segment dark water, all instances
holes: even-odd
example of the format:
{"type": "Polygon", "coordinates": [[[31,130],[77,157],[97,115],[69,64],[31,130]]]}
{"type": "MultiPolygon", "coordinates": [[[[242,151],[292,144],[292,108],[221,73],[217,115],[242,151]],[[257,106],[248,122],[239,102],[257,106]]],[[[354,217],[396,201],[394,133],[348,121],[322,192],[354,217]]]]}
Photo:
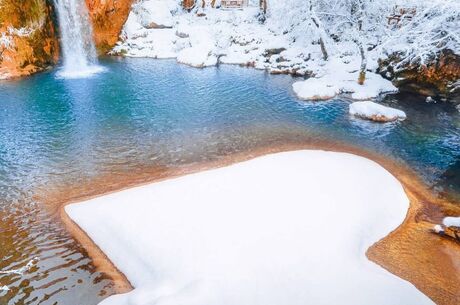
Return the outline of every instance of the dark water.
{"type": "Polygon", "coordinates": [[[389,97],[383,102],[407,111],[408,119],[403,122],[378,124],[348,117],[348,101],[338,100],[321,103],[307,103],[298,101],[291,90],[292,77],[286,76],[272,76],[260,71],[229,66],[199,70],[167,61],[143,59],[107,59],[103,63],[107,68],[106,72],[89,79],[71,80],[57,79],[54,72],[44,73],[20,81],[0,82],[0,271],[20,268],[36,257],[31,268],[22,274],[0,274],[0,286],[8,286],[10,291],[0,291],[0,304],[49,304],[94,305],[112,291],[111,282],[95,270],[82,248],[57,224],[51,221],[49,216],[34,199],[34,194],[58,185],[86,183],[102,175],[116,175],[147,166],[175,167],[200,161],[213,160],[230,153],[243,151],[273,142],[304,140],[315,141],[324,139],[352,144],[406,163],[417,171],[437,193],[457,198],[460,187],[460,113],[449,103],[427,104],[422,97],[402,95],[389,97]]]}

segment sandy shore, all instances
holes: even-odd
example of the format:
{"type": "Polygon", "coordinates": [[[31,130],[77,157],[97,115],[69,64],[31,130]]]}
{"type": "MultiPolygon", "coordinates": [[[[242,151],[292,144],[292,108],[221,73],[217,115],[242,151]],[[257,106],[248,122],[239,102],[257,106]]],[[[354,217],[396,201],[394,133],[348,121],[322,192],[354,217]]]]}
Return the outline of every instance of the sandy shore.
{"type": "Polygon", "coordinates": [[[377,155],[352,147],[325,142],[312,144],[303,143],[277,144],[225,157],[215,161],[196,164],[175,169],[156,167],[139,169],[139,172],[132,172],[122,176],[112,177],[101,177],[85,185],[71,186],[45,194],[36,194],[39,200],[47,203],[47,207],[62,221],[69,231],[85,248],[99,270],[113,278],[118,293],[129,291],[132,287],[128,280],[117,269],[91,240],[64,212],[64,207],[68,204],[88,199],[135,186],[163,180],[209,169],[225,166],[267,154],[292,150],[309,149],[352,153],[375,161],[395,176],[402,184],[411,204],[408,214],[403,224],[396,230],[370,248],[367,253],[369,259],[402,278],[409,281],[438,304],[452,305],[460,303],[460,245],[450,240],[444,239],[432,233],[430,229],[446,215],[460,215],[460,206],[442,199],[436,198],[422,181],[407,167],[377,155]]]}

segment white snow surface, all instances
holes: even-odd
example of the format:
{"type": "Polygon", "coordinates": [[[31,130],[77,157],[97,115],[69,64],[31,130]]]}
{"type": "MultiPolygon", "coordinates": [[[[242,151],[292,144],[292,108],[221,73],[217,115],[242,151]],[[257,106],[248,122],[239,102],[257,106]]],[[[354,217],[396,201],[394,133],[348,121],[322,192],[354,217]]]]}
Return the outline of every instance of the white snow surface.
{"type": "Polygon", "coordinates": [[[136,289],[130,293],[109,297],[100,304],[107,305],[180,305],[200,305],[231,304],[246,305],[313,304],[386,305],[433,304],[433,302],[410,284],[369,261],[365,255],[367,249],[403,222],[409,205],[409,201],[400,183],[389,173],[373,161],[350,154],[318,151],[297,151],[270,155],[237,164],[126,190],[67,206],[65,211],[92,239],[127,277],[136,289]]]}
{"type": "Polygon", "coordinates": [[[363,118],[374,120],[389,121],[402,120],[406,119],[406,115],[404,111],[381,105],[374,102],[368,101],[361,102],[357,102],[350,104],[349,109],[349,113],[352,115],[363,118]]]}
{"type": "Polygon", "coordinates": [[[322,69],[322,74],[317,77],[313,77],[303,81],[293,83],[293,90],[300,99],[307,100],[326,100],[331,99],[340,94],[348,94],[354,100],[366,100],[376,98],[382,94],[387,93],[394,93],[399,90],[389,81],[378,74],[371,72],[367,72],[365,81],[363,85],[358,84],[359,72],[353,69],[358,63],[343,62],[340,58],[335,58],[326,63],[322,69]]]}
{"type": "Polygon", "coordinates": [[[443,219],[443,224],[448,227],[460,227],[460,217],[447,217],[443,219]]]}
{"type": "Polygon", "coordinates": [[[330,57],[328,61],[323,60],[320,47],[316,42],[318,38],[317,31],[312,27],[310,18],[306,18],[303,2],[295,1],[291,4],[278,0],[271,2],[267,21],[262,24],[258,18],[259,10],[256,5],[242,10],[221,10],[208,7],[199,11],[206,15],[200,18],[195,11],[188,13],[179,8],[176,2],[169,0],[143,0],[135,4],[124,27],[121,40],[111,53],[133,57],[175,58],[181,63],[200,68],[214,66],[220,63],[249,66],[275,73],[287,73],[303,76],[315,76],[306,81],[294,84],[294,89],[299,98],[307,100],[328,99],[343,93],[350,94],[353,99],[360,100],[374,98],[383,93],[398,91],[391,83],[376,73],[378,54],[371,52],[367,55],[367,79],[363,86],[358,85],[358,73],[361,63],[356,44],[346,40],[340,42],[340,46],[329,40],[327,46],[330,57]],[[151,23],[164,25],[172,29],[161,29],[148,27],[151,23]],[[293,9],[296,14],[286,9],[294,4],[293,9]]]}

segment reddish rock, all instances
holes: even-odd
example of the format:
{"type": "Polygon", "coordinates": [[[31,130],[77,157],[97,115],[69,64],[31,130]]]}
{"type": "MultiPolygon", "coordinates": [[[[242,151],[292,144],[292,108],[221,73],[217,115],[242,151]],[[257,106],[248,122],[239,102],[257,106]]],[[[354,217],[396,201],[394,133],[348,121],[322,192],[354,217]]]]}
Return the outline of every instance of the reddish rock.
{"type": "Polygon", "coordinates": [[[104,54],[111,50],[111,49],[119,39],[120,33],[128,17],[133,0],[86,0],[91,20],[92,20],[95,43],[99,53],[104,54]]]}
{"type": "Polygon", "coordinates": [[[454,240],[460,243],[460,227],[458,227],[450,226],[450,227],[442,225],[436,225],[433,230],[436,233],[444,237],[446,237],[454,240]]]}
{"type": "Polygon", "coordinates": [[[414,92],[429,96],[439,96],[451,99],[460,99],[460,86],[456,87],[455,83],[460,79],[460,57],[448,49],[440,53],[438,57],[433,59],[432,62],[426,65],[413,64],[407,65],[397,70],[394,68],[400,61],[398,55],[392,55],[388,59],[379,61],[379,71],[383,77],[389,79],[402,91],[414,92]]]}
{"type": "Polygon", "coordinates": [[[59,46],[52,17],[53,15],[53,8],[48,0],[25,0],[21,1],[13,0],[3,0],[1,4],[0,17],[0,78],[9,78],[27,75],[46,69],[54,64],[58,61],[59,51],[59,46]]]}

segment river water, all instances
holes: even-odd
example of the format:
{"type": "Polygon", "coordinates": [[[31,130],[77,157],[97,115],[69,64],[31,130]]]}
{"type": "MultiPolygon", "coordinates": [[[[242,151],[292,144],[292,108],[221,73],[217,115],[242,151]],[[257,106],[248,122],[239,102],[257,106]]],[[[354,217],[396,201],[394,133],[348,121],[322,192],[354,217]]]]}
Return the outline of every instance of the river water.
{"type": "Polygon", "coordinates": [[[460,189],[460,113],[449,103],[426,104],[423,97],[401,94],[385,98],[384,104],[405,110],[409,118],[403,122],[380,124],[352,118],[348,115],[348,101],[339,99],[327,102],[309,103],[297,100],[291,89],[293,77],[269,75],[265,72],[233,66],[203,69],[190,68],[168,60],[136,59],[112,59],[101,60],[104,71],[89,78],[69,79],[60,77],[58,71],[50,71],[24,79],[0,82],[0,304],[50,304],[89,305],[96,304],[114,290],[110,278],[98,272],[84,250],[45,209],[37,196],[67,186],[89,185],[94,181],[101,183],[100,177],[114,177],[153,168],[175,168],[201,162],[217,160],[230,154],[248,151],[274,143],[330,141],[358,147],[410,166],[439,195],[458,200],[460,189]],[[31,268],[11,272],[27,265],[31,268]]]}

